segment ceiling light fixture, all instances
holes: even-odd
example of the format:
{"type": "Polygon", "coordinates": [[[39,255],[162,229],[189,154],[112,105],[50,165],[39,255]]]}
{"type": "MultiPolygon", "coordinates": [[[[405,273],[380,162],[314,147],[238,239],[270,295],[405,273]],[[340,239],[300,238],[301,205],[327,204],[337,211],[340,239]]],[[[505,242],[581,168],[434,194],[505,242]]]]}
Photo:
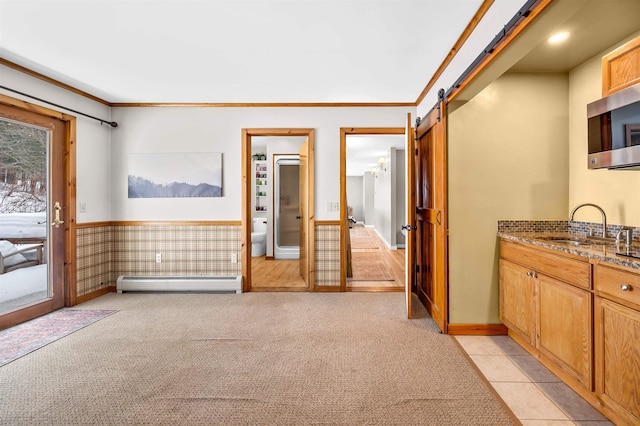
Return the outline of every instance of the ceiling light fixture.
{"type": "Polygon", "coordinates": [[[385,165],[386,161],[384,157],[380,157],[378,160],[378,166],[380,170],[384,170],[386,173],[386,169],[385,165]]]}
{"type": "Polygon", "coordinates": [[[563,31],[554,34],[548,38],[548,42],[552,44],[557,44],[563,42],[568,39],[569,35],[570,37],[570,32],[563,31]]]}

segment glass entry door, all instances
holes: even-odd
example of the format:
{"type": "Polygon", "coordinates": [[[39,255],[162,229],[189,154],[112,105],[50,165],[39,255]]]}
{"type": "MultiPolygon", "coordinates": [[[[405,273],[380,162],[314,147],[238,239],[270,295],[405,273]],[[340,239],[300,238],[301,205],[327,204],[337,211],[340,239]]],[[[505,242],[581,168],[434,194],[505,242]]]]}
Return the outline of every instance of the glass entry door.
{"type": "Polygon", "coordinates": [[[64,202],[65,160],[64,155],[65,123],[53,118],[0,105],[0,329],[4,328],[60,308],[64,305],[64,202]]]}

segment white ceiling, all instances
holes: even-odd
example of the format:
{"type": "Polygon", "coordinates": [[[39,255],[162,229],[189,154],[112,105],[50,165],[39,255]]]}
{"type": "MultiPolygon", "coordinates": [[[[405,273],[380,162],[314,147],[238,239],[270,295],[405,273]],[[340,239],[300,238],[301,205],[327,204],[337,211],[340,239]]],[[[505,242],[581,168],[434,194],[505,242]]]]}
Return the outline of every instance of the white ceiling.
{"type": "MultiPolygon", "coordinates": [[[[480,6],[483,0],[86,0],[0,0],[0,56],[113,103],[130,102],[288,103],[299,102],[414,102],[480,6]]],[[[511,0],[523,5],[525,0],[511,0]]]]}

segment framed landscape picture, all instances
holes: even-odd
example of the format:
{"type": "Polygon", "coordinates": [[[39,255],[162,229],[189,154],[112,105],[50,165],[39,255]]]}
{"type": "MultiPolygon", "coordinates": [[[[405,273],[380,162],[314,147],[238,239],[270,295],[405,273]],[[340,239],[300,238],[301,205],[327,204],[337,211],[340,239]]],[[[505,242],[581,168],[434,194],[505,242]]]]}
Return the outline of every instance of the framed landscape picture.
{"type": "Polygon", "coordinates": [[[199,197],[222,197],[222,153],[131,153],[128,158],[128,198],[176,198],[199,197]]]}

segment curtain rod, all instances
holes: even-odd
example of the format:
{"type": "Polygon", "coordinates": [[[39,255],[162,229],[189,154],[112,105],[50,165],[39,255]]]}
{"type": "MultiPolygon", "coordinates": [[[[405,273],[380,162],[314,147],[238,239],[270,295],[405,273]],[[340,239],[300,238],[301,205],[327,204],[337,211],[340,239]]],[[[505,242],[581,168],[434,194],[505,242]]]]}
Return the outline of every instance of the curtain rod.
{"type": "Polygon", "coordinates": [[[118,127],[118,123],[114,121],[110,121],[104,120],[99,118],[76,110],[48,101],[22,92],[0,85],[0,88],[38,101],[43,102],[50,105],[70,111],[77,114],[90,118],[100,122],[102,124],[107,124],[114,128],[118,127]]]}

